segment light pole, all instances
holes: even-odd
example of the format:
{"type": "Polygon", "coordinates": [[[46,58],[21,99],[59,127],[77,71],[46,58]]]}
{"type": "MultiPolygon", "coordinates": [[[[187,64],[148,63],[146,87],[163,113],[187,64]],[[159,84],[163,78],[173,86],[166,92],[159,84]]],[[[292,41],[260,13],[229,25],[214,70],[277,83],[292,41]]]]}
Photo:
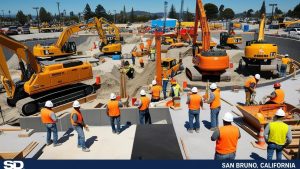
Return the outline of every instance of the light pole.
{"type": "Polygon", "coordinates": [[[58,17],[59,23],[61,26],[60,19],[61,14],[60,11],[60,2],[55,2],[57,3],[58,11],[58,17]]]}
{"type": "Polygon", "coordinates": [[[116,10],[114,10],[114,23],[116,23],[116,10]]]}
{"type": "Polygon", "coordinates": [[[2,21],[3,23],[2,24],[4,25],[4,10],[0,10],[2,11],[2,21]]]}
{"type": "Polygon", "coordinates": [[[32,8],[36,10],[37,17],[38,27],[38,31],[40,34],[40,30],[39,17],[39,11],[38,13],[39,7],[34,7],[32,8]]]}
{"type": "Polygon", "coordinates": [[[272,6],[272,10],[271,23],[272,24],[273,19],[273,15],[274,7],[278,5],[276,4],[269,4],[269,6],[272,6]]]}
{"type": "Polygon", "coordinates": [[[167,8],[168,2],[166,1],[164,1],[164,18],[163,29],[163,33],[165,33],[166,22],[167,14],[167,8]]]}

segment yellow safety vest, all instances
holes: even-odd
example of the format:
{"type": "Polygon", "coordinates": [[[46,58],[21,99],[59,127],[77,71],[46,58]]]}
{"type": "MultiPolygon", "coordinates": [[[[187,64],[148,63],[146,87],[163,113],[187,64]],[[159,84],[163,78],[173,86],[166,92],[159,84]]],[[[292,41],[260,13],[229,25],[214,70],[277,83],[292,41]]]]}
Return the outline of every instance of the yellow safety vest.
{"type": "Polygon", "coordinates": [[[173,87],[174,97],[179,97],[180,86],[178,83],[177,85],[173,87]]]}
{"type": "Polygon", "coordinates": [[[270,122],[269,125],[270,129],[269,133],[268,142],[270,142],[274,143],[278,145],[284,145],[286,142],[286,138],[288,131],[288,125],[281,121],[276,121],[274,122],[270,122]]]}

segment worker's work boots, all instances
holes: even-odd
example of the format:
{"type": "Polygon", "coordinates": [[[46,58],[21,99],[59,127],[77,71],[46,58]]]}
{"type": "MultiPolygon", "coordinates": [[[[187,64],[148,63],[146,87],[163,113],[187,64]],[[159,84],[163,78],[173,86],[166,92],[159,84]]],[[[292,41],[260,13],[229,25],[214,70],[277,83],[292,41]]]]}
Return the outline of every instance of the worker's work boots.
{"type": "Polygon", "coordinates": [[[193,133],[193,130],[191,129],[188,130],[189,133],[193,133]]]}
{"type": "Polygon", "coordinates": [[[56,143],[58,144],[53,144],[53,147],[61,146],[63,144],[61,143],[56,143]]]}
{"type": "Polygon", "coordinates": [[[90,149],[88,148],[83,148],[82,151],[85,152],[90,152],[90,149]]]}

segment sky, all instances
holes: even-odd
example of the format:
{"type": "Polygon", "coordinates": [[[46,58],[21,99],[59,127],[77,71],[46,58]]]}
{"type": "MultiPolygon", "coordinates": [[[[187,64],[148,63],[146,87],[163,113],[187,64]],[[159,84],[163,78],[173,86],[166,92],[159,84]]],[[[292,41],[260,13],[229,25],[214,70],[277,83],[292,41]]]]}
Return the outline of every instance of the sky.
{"type": "MultiPolygon", "coordinates": [[[[111,12],[112,14],[115,9],[118,12],[123,9],[124,4],[128,13],[132,7],[136,10],[151,12],[163,12],[164,8],[163,4],[164,0],[1,0],[0,11],[1,16],[4,9],[4,14],[7,15],[9,10],[11,11],[11,14],[16,14],[18,10],[22,10],[26,14],[30,14],[35,15],[35,11],[32,7],[44,7],[53,14],[58,13],[57,5],[56,2],[60,2],[60,11],[66,10],[66,12],[68,15],[70,11],[74,11],[75,14],[81,13],[88,2],[94,12],[94,10],[97,4],[103,5],[106,10],[111,12]]],[[[215,3],[218,7],[222,4],[224,4],[226,8],[232,8],[236,13],[240,13],[246,10],[250,9],[259,10],[262,4],[262,0],[203,0],[203,3],[215,3]]],[[[267,13],[271,13],[271,7],[267,4],[273,3],[277,3],[279,8],[285,12],[286,12],[290,9],[293,9],[298,3],[299,5],[299,0],[266,0],[267,13]]],[[[195,8],[195,0],[184,0],[184,9],[185,11],[188,7],[190,12],[194,12],[195,8]]],[[[181,0],[166,0],[168,2],[168,11],[172,3],[175,7],[178,13],[180,9],[181,0]]]]}

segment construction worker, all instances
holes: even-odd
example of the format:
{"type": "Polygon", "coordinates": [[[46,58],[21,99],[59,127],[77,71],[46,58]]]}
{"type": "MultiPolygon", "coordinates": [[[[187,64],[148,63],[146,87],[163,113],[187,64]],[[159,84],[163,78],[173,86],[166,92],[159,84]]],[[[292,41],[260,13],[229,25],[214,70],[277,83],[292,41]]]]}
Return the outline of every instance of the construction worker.
{"type": "Polygon", "coordinates": [[[134,105],[137,106],[138,106],[139,110],[139,116],[140,124],[151,124],[151,117],[149,111],[150,100],[146,95],[146,94],[145,90],[141,90],[140,95],[141,96],[139,100],[136,101],[134,105]]]}
{"type": "Polygon", "coordinates": [[[162,77],[162,81],[163,85],[162,83],[163,87],[162,85],[163,90],[162,88],[163,91],[164,99],[168,98],[167,97],[167,88],[169,81],[169,77],[165,74],[162,75],[163,79],[162,77]]]}
{"type": "Polygon", "coordinates": [[[160,101],[160,95],[162,88],[161,86],[157,85],[157,84],[156,80],[153,80],[152,83],[152,85],[150,93],[152,94],[151,101],[152,102],[156,102],[160,101]]]}
{"type": "Polygon", "coordinates": [[[233,117],[232,113],[228,112],[224,114],[223,121],[224,126],[217,128],[213,133],[211,137],[211,141],[216,141],[216,150],[214,159],[217,160],[233,160],[235,159],[237,146],[238,141],[241,137],[241,135],[238,127],[234,126],[231,124],[233,121],[233,117]]]}
{"type": "Polygon", "coordinates": [[[246,98],[246,103],[245,103],[248,107],[251,104],[253,104],[253,99],[250,98],[253,97],[254,97],[256,93],[255,89],[256,89],[258,81],[259,83],[260,76],[261,75],[257,74],[253,77],[254,76],[250,76],[246,81],[244,86],[245,90],[246,98]]]}
{"type": "Polygon", "coordinates": [[[45,106],[45,107],[41,109],[41,119],[42,123],[46,126],[47,136],[46,141],[47,145],[50,145],[51,143],[51,133],[53,133],[53,145],[54,147],[62,145],[60,144],[62,143],[58,143],[58,134],[57,127],[56,122],[57,124],[57,118],[55,114],[52,110],[53,106],[53,103],[50,101],[46,101],[45,106]]]}
{"type": "Polygon", "coordinates": [[[144,68],[144,62],[142,56],[139,60],[140,66],[142,68],[144,68]]]}
{"type": "Polygon", "coordinates": [[[291,61],[288,54],[286,54],[284,55],[286,56],[281,59],[282,63],[280,67],[280,77],[286,77],[286,73],[287,67],[288,65],[291,61]]]}
{"type": "Polygon", "coordinates": [[[133,67],[135,64],[135,59],[136,55],[135,57],[136,53],[137,52],[132,52],[132,56],[131,56],[133,67]]]}
{"type": "Polygon", "coordinates": [[[113,93],[111,93],[110,98],[110,100],[107,105],[107,114],[110,118],[111,125],[112,129],[112,133],[116,134],[114,133],[120,134],[121,130],[120,125],[120,107],[123,107],[122,102],[117,100],[116,99],[116,95],[113,93]],[[116,131],[115,124],[115,120],[117,124],[117,129],[116,131]]]}
{"type": "Polygon", "coordinates": [[[193,129],[195,129],[195,130],[198,134],[200,130],[200,124],[199,120],[200,112],[200,108],[203,107],[203,104],[201,96],[198,93],[198,89],[195,87],[193,87],[191,91],[193,93],[190,95],[188,95],[186,104],[188,104],[189,110],[189,127],[188,131],[189,133],[193,133],[193,129]],[[195,117],[195,127],[193,121],[193,120],[195,117]]]}
{"type": "Polygon", "coordinates": [[[80,110],[80,104],[77,100],[73,102],[73,109],[70,116],[71,123],[73,127],[73,129],[77,132],[78,136],[78,142],[77,147],[82,149],[82,151],[87,152],[91,151],[86,146],[85,141],[85,137],[83,129],[84,127],[86,131],[89,131],[88,125],[85,124],[84,121],[82,114],[80,110]]]}
{"type": "Polygon", "coordinates": [[[152,48],[150,51],[150,59],[151,61],[155,61],[155,58],[156,52],[155,48],[152,48]]]}
{"type": "Polygon", "coordinates": [[[182,92],[182,90],[180,86],[175,79],[172,79],[171,82],[171,86],[170,95],[172,98],[176,97],[180,97],[180,92],[182,92]]]}
{"type": "Polygon", "coordinates": [[[282,121],[285,117],[285,113],[282,109],[278,109],[275,115],[274,121],[269,123],[266,127],[264,131],[264,135],[265,139],[266,140],[268,145],[267,150],[267,160],[272,160],[273,154],[276,149],[276,159],[281,161],[282,157],[282,152],[283,148],[284,148],[292,142],[292,135],[290,126],[289,126],[282,121]]]}
{"type": "Polygon", "coordinates": [[[268,96],[266,97],[270,99],[269,101],[264,104],[284,104],[285,96],[285,94],[283,90],[281,89],[279,88],[281,88],[281,84],[277,82],[274,85],[274,91],[268,96]]]}
{"type": "Polygon", "coordinates": [[[218,126],[219,125],[218,118],[221,107],[221,102],[220,89],[218,88],[216,83],[212,83],[210,86],[209,98],[208,99],[204,97],[206,103],[210,104],[211,114],[210,113],[211,119],[211,126],[210,130],[215,130],[218,126]]]}

